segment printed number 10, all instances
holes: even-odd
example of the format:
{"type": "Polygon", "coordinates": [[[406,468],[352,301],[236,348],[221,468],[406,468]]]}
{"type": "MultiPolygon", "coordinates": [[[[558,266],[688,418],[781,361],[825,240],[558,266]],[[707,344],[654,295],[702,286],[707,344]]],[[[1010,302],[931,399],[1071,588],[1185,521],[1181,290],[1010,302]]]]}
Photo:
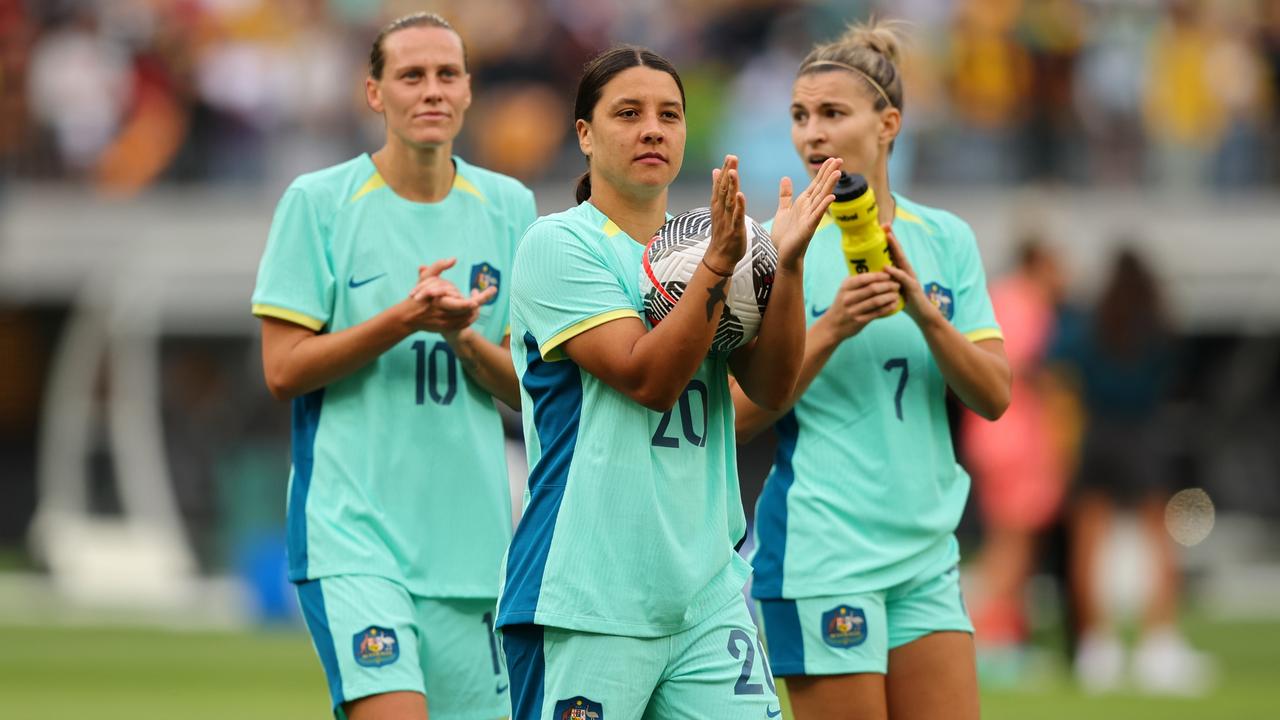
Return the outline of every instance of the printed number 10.
{"type": "Polygon", "coordinates": [[[453,350],[445,341],[437,341],[428,352],[425,340],[417,340],[411,346],[416,355],[416,376],[415,401],[417,405],[423,405],[427,394],[438,405],[448,405],[453,401],[457,393],[457,367],[453,350]],[[440,366],[442,360],[444,367],[442,373],[440,366]]]}

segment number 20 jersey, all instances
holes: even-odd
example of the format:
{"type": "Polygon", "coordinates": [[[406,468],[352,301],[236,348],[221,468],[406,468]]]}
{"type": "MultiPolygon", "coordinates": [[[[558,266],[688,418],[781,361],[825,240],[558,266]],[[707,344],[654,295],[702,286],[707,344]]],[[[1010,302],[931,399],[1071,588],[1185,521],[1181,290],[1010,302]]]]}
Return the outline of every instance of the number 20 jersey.
{"type": "MultiPolygon", "coordinates": [[[[943,572],[959,561],[954,532],[969,493],[969,476],[955,460],[945,404],[946,384],[918,326],[904,311],[873,321],[855,336],[842,342],[795,407],[775,424],[778,443],[774,464],[756,507],[753,596],[760,599],[796,598],[884,590],[923,573],[943,572]]],[[[924,207],[895,194],[897,213],[892,227],[928,297],[960,332],[973,341],[1002,337],[994,315],[975,238],[969,226],[950,212],[924,207]]],[[[847,272],[838,228],[827,216],[815,234],[806,255],[804,279],[807,323],[811,325],[828,310],[847,272]]]]}
{"type": "MultiPolygon", "coordinates": [[[[440,335],[421,331],[409,335],[362,369],[293,401],[292,464],[287,510],[289,577],[294,581],[348,574],[372,574],[393,580],[418,596],[492,598],[497,596],[499,563],[511,533],[510,500],[503,431],[493,398],[466,374],[440,335]]],[[[497,285],[499,295],[484,307],[472,328],[494,344],[502,341],[508,321],[508,284],[516,243],[536,214],[532,193],[516,181],[455,159],[455,182],[448,195],[436,204],[406,201],[387,186],[367,154],[295,180],[277,206],[253,297],[253,314],[287,320],[322,333],[337,332],[366,321],[405,299],[418,280],[418,267],[451,256],[458,262],[442,275],[464,294],[497,285]]]]}
{"type": "Polygon", "coordinates": [[[643,246],[586,201],[567,211],[539,218],[528,230],[516,255],[512,290],[512,351],[522,390],[522,409],[530,473],[524,513],[505,560],[498,626],[526,623],[631,637],[655,637],[677,633],[708,617],[740,593],[750,569],[733,547],[745,536],[745,521],[738,487],[733,422],[725,356],[712,354],[702,363],[671,411],[654,412],[615,390],[564,355],[563,343],[587,330],[625,318],[639,318],[643,307],[638,283],[643,246]]]}

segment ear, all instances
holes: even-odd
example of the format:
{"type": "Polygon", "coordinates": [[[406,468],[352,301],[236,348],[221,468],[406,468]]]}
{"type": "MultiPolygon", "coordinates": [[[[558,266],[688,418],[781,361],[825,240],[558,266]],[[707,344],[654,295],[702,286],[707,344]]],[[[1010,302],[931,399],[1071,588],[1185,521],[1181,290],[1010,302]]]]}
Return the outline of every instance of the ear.
{"type": "Polygon", "coordinates": [[[379,81],[370,76],[366,76],[365,82],[366,100],[367,105],[375,112],[381,114],[384,110],[380,92],[379,81]]]}
{"type": "Polygon", "coordinates": [[[470,107],[473,98],[471,81],[472,77],[469,73],[465,73],[463,77],[463,81],[465,84],[465,95],[463,99],[462,108],[464,111],[470,107]]]}
{"type": "Polygon", "coordinates": [[[895,107],[889,106],[880,112],[881,125],[878,139],[880,144],[886,146],[895,140],[901,129],[901,111],[895,107]]]}
{"type": "Polygon", "coordinates": [[[582,119],[578,119],[575,123],[575,129],[577,134],[580,151],[589,158],[592,153],[592,145],[591,128],[590,123],[582,119]]]}

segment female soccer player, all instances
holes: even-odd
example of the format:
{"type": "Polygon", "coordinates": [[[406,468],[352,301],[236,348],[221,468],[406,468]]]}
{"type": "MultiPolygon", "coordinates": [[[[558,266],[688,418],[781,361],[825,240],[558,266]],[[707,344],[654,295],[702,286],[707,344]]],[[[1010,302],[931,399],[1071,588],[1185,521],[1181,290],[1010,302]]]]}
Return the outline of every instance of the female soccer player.
{"type": "Polygon", "coordinates": [[[261,318],[265,377],[274,396],[293,399],[293,461],[287,513],[290,574],[327,677],[335,714],[352,718],[475,718],[501,718],[509,713],[508,683],[492,632],[501,558],[510,537],[510,503],[502,427],[493,398],[519,406],[518,388],[506,343],[508,285],[516,243],[536,214],[531,192],[510,178],[469,165],[450,153],[472,96],[463,42],[445,20],[419,13],[389,24],[374,41],[366,87],[368,105],[386,120],[386,143],[376,152],[297,179],[285,193],[275,215],[253,298],[253,313],[261,318]]]}
{"type": "Polygon", "coordinates": [[[574,108],[578,140],[590,168],[577,189],[578,206],[535,221],[517,251],[512,291],[512,334],[531,469],[524,514],[508,552],[498,618],[511,677],[514,718],[764,718],[780,711],[751,619],[740,595],[749,570],[734,549],[745,533],[734,455],[732,407],[726,378],[731,367],[746,393],[768,408],[789,395],[803,355],[801,263],[806,245],[830,200],[839,161],[825,162],[808,189],[792,200],[790,184],[783,182],[773,235],[780,256],[773,293],[756,342],[727,356],[708,353],[735,265],[746,251],[745,204],[732,155],[713,173],[711,245],[672,313],[650,331],[642,320],[638,276],[644,244],[666,221],[668,188],[681,168],[686,134],[684,93],[678,74],[668,61],[643,48],[622,47],[600,54],[586,66],[574,108]]]}
{"type": "Polygon", "coordinates": [[[903,86],[897,67],[898,40],[890,26],[853,26],[840,40],[816,47],[803,61],[793,86],[791,139],[812,173],[837,156],[847,171],[865,174],[877,197],[880,221],[889,233],[894,265],[885,272],[848,276],[835,223],[824,221],[807,251],[804,287],[809,313],[804,363],[793,397],[779,411],[760,408],[747,393],[735,393],[740,439],[773,424],[780,438],[776,460],[757,507],[754,597],[758,598],[772,668],[784,677],[796,718],[978,718],[972,628],[959,592],[955,531],[968,491],[968,475],[955,463],[944,404],[947,389],[985,418],[999,417],[1010,401],[1010,376],[973,234],[965,223],[951,213],[919,205],[891,192],[886,164],[902,119],[903,86]],[[891,316],[901,292],[906,310],[891,316]]]}

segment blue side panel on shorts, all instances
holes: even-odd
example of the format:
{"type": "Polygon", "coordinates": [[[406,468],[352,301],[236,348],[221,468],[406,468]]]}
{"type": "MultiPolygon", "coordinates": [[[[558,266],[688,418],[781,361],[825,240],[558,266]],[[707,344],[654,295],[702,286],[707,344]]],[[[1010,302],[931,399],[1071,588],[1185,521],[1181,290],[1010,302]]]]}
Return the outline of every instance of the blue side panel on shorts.
{"type": "Polygon", "coordinates": [[[297,584],[301,607],[326,675],[333,707],[338,709],[344,701],[339,663],[331,631],[328,625],[328,619],[320,580],[315,580],[297,584]]]}
{"type": "Polygon", "coordinates": [[[527,331],[523,339],[527,353],[527,369],[521,381],[534,403],[534,422],[542,452],[529,477],[530,500],[509,548],[506,586],[501,601],[497,626],[534,621],[543,576],[578,434],[583,394],[579,367],[568,359],[550,363],[541,358],[536,339],[527,331]]]}
{"type": "Polygon", "coordinates": [[[764,627],[769,663],[775,675],[805,675],[805,659],[802,632],[797,605],[794,600],[762,600],[760,607],[764,627]]]}
{"type": "Polygon", "coordinates": [[[314,448],[325,390],[322,388],[292,400],[292,429],[291,438],[293,474],[287,510],[287,546],[289,561],[289,580],[297,582],[306,581],[308,568],[306,505],[311,483],[314,460],[314,448]]]}
{"type": "Polygon", "coordinates": [[[782,598],[788,518],[787,513],[787,496],[795,480],[792,460],[796,447],[798,432],[798,423],[793,409],[777,421],[775,428],[778,440],[773,473],[763,490],[756,522],[758,544],[753,561],[755,576],[752,591],[753,597],[760,599],[782,598]]]}
{"type": "Polygon", "coordinates": [[[502,645],[508,668],[512,706],[511,720],[540,720],[544,697],[545,681],[544,626],[530,624],[509,625],[503,630],[502,645]]]}

